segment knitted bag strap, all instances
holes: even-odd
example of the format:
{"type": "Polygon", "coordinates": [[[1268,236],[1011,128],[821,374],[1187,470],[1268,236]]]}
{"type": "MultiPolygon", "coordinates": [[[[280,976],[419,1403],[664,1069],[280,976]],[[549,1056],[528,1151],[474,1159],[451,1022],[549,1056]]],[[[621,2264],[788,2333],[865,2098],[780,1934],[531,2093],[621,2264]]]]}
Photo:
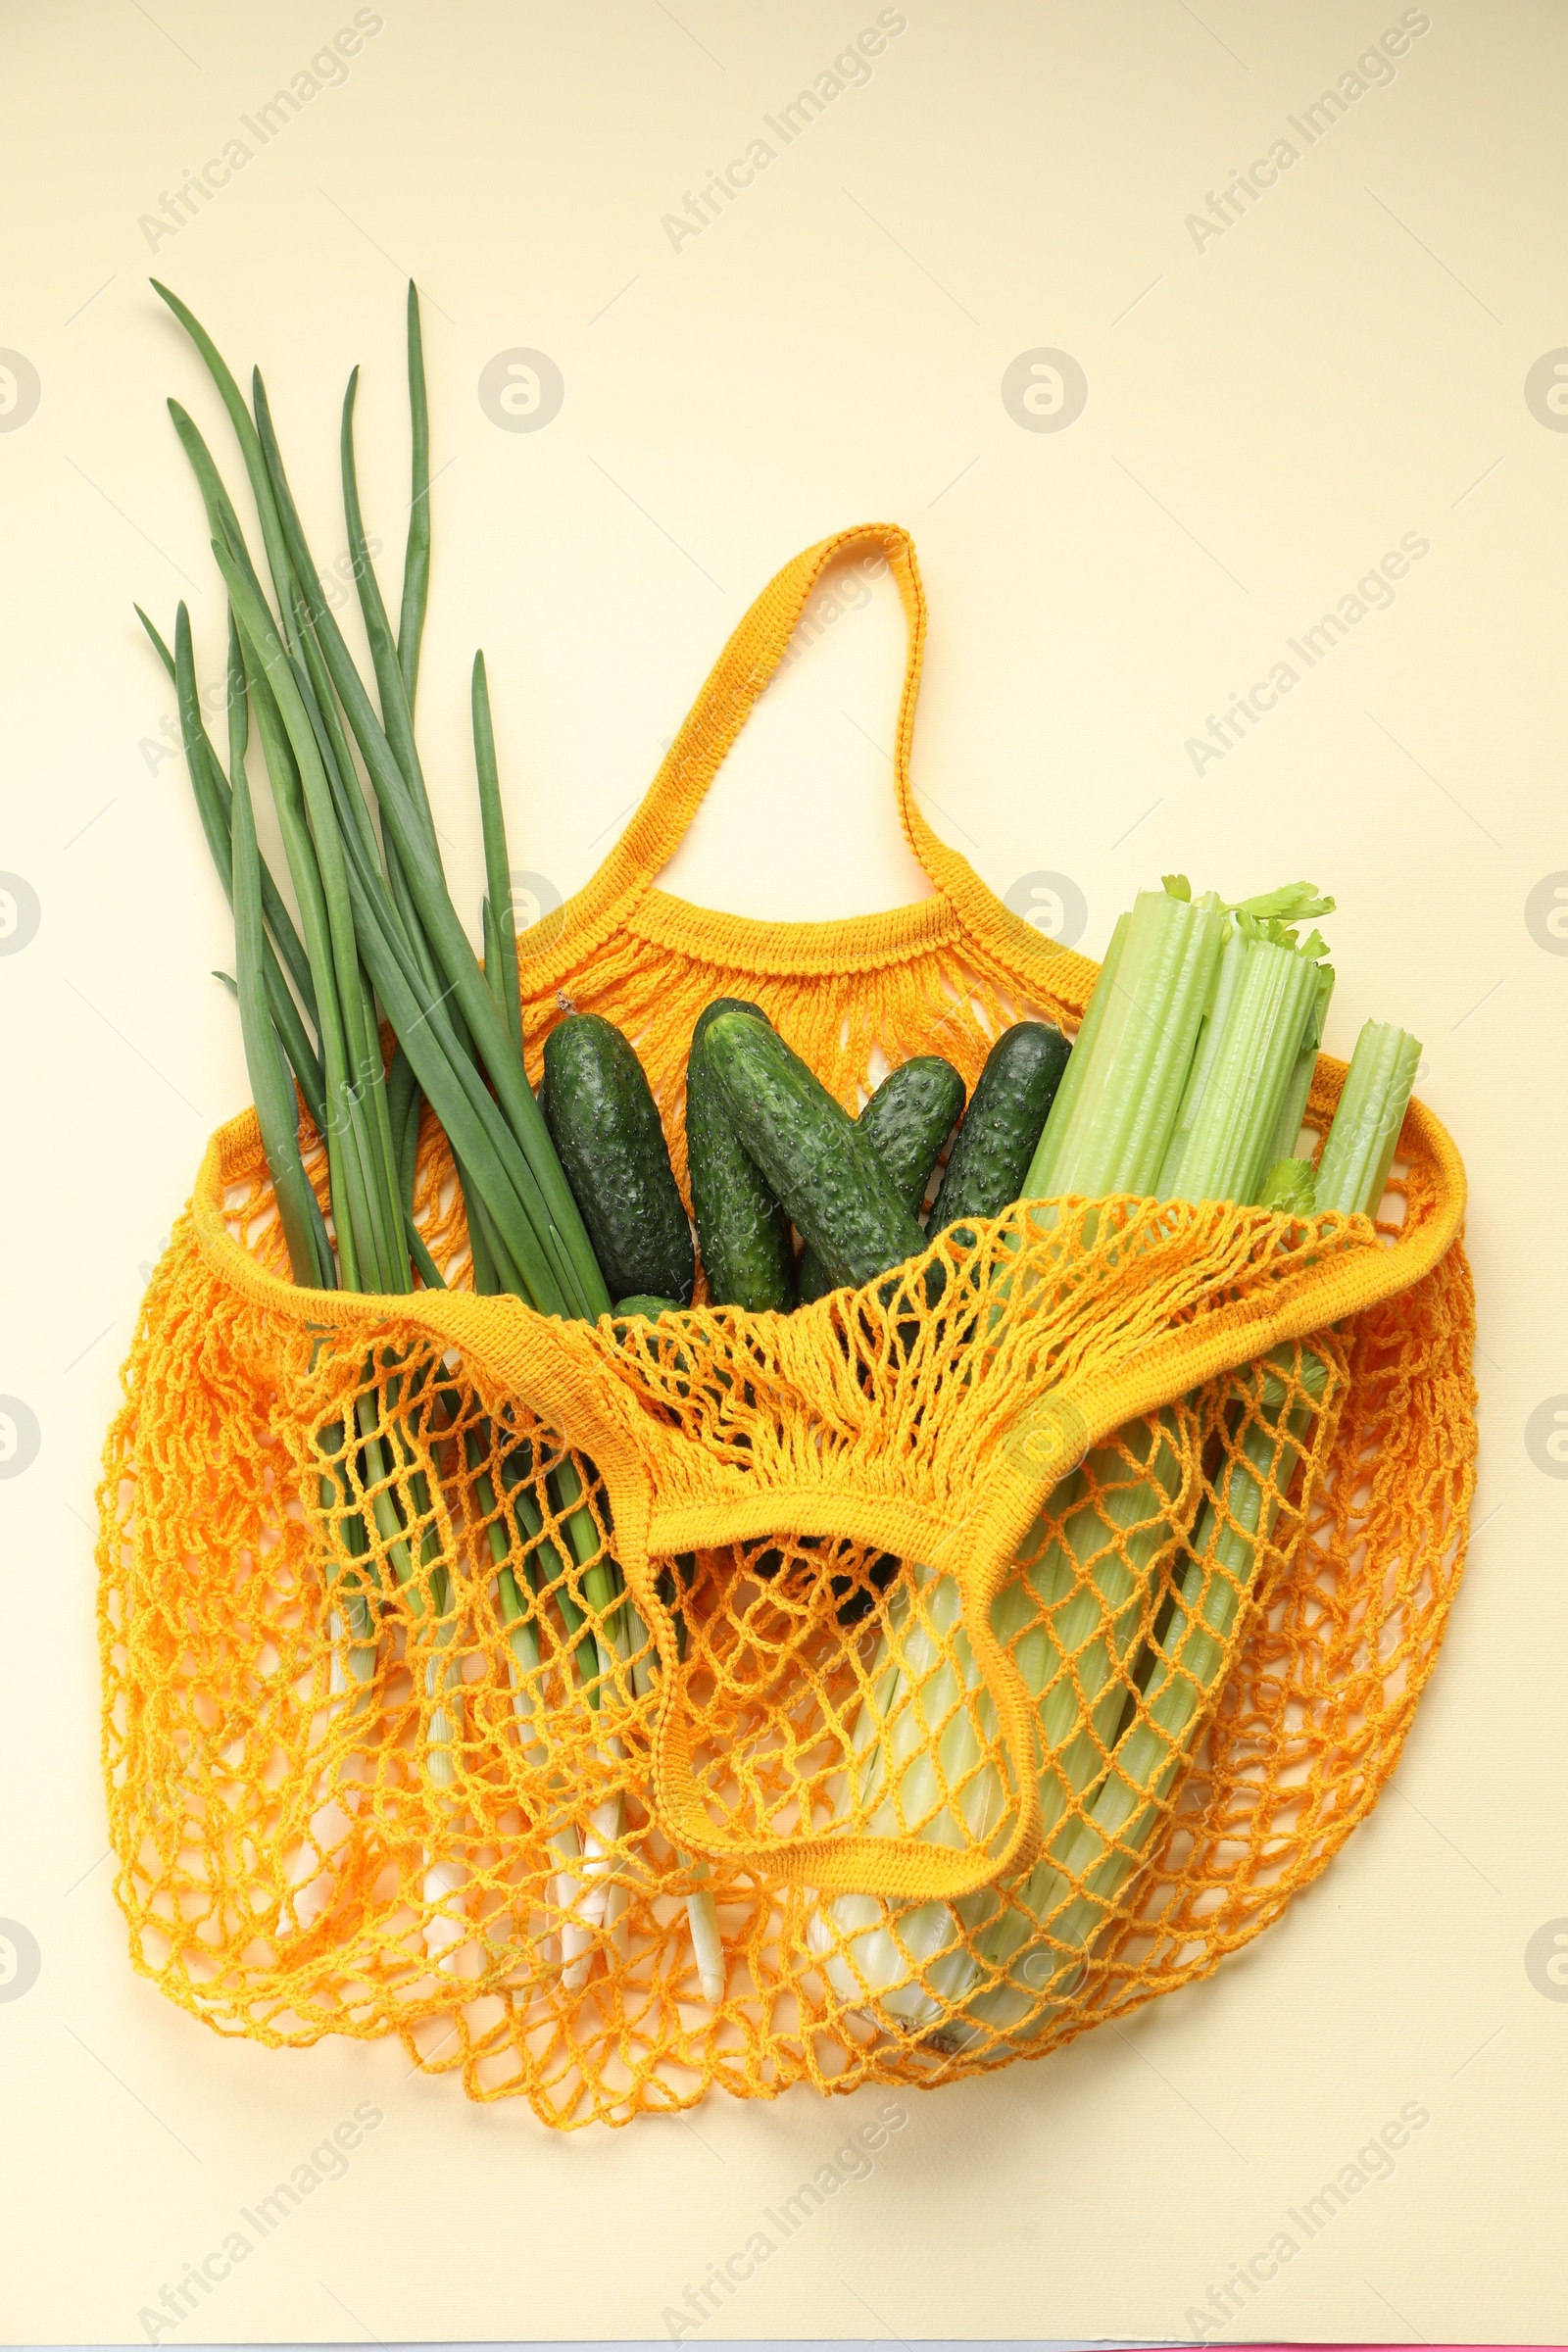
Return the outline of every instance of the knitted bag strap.
{"type": "Polygon", "coordinates": [[[941,840],[917,808],[910,780],[910,757],[927,625],[926,602],[911,537],[897,523],[870,522],[848,527],[792,558],[762,590],[730,636],[639,807],[596,873],[554,916],[518,940],[526,994],[546,992],[567,969],[585,962],[647,896],[681,842],[729,750],[779,667],[806,608],[831,564],[858,549],[880,548],[898,587],[907,621],[907,650],[894,744],[895,789],[904,837],[938,894],[952,906],[964,930],[1017,975],[1073,1004],[1083,1004],[1093,981],[1096,965],[1052,942],[1004,908],[963,857],[941,840]]]}

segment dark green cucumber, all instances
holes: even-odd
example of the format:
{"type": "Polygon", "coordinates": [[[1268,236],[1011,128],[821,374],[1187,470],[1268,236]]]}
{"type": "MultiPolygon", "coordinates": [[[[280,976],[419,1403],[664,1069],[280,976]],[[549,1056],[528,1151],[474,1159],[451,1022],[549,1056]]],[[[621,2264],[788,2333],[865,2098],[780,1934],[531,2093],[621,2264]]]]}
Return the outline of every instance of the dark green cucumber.
{"type": "MultiPolygon", "coordinates": [[[[856,1123],[870,1139],[897,1195],[913,1216],[920,1216],[926,1187],[946,1140],[964,1107],[963,1081],[951,1063],[938,1056],[917,1056],[890,1072],[862,1108],[856,1123]]],[[[808,1244],[798,1269],[798,1297],[803,1304],[822,1295],[831,1286],[815,1250],[808,1244]]]]}
{"type": "Polygon", "coordinates": [[[755,1311],[787,1311],[796,1301],[795,1268],[788,1220],[759,1165],[743,1148],[706,1055],[706,1038],[712,1021],[726,1013],[739,1013],[767,1025],[760,1007],[742,1000],[720,999],[707,1007],[695,1026],[687,1066],[685,1113],[691,1198],[710,1303],[733,1304],[755,1311]]]}
{"type": "Polygon", "coordinates": [[[859,1287],[924,1250],[925,1236],[885,1173],[873,1143],[767,1023],[742,1012],[724,1012],[713,1020],[704,1039],[704,1052],[741,1140],[804,1240],[814,1249],[833,1287],[859,1287]]]}
{"type": "Polygon", "coordinates": [[[995,1217],[1018,1199],[1047,1117],[1069,1057],[1070,1044],[1058,1029],[1040,1022],[1022,1022],[1008,1029],[992,1047],[953,1148],[927,1223],[932,1237],[959,1219],[995,1217]]]}
{"type": "MultiPolygon", "coordinates": [[[[903,1563],[896,1555],[883,1551],[866,1554],[854,1571],[831,1573],[834,1563],[855,1560],[861,1548],[850,1540],[797,1534],[787,1539],[791,1551],[808,1556],[801,1561],[800,1568],[816,1565],[818,1574],[828,1573],[829,1590],[838,1605],[834,1613],[840,1626],[854,1625],[870,1612],[877,1597],[897,1579],[903,1563]]],[[[745,1567],[755,1575],[770,1581],[777,1578],[786,1565],[784,1551],[778,1544],[764,1542],[755,1548],[747,1547],[742,1554],[745,1567]]]]}
{"type": "Polygon", "coordinates": [[[653,1296],[689,1303],[696,1274],[690,1227],[677,1190],[657,1106],[637,1054],[621,1031],[598,1014],[570,1013],[558,1023],[546,1039],[544,1100],[546,1121],[612,1298],[653,1296]]]}

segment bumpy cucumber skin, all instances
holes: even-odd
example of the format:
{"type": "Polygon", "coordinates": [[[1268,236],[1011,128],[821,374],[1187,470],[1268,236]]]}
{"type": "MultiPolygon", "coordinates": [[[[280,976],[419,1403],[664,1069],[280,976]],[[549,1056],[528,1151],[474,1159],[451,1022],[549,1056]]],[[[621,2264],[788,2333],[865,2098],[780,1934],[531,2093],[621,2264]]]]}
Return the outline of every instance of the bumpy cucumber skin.
{"type": "MultiPolygon", "coordinates": [[[[857,1125],[869,1137],[898,1197],[913,1216],[919,1216],[927,1184],[946,1139],[963,1109],[965,1089],[957,1071],[941,1056],[917,1056],[899,1066],[884,1079],[859,1113],[857,1125]]],[[[831,1286],[815,1250],[808,1245],[800,1261],[797,1284],[802,1304],[823,1295],[831,1286]]]]}
{"type": "Polygon", "coordinates": [[[1069,1058],[1070,1043],[1056,1028],[1040,1022],[1022,1022],[1008,1029],[993,1046],[955,1142],[927,1223],[932,1237],[959,1219],[995,1217],[1019,1198],[1040,1135],[1069,1058]]]}
{"type": "Polygon", "coordinates": [[[710,1303],[740,1306],[751,1311],[788,1311],[796,1301],[795,1266],[788,1221],[762,1173],[740,1142],[718,1085],[707,1062],[705,1040],[710,1024],[723,1013],[741,1013],[767,1025],[760,1008],[745,1000],[719,999],[706,1008],[695,1026],[687,1066],[685,1116],[692,1204],[710,1303]]]}
{"type": "Polygon", "coordinates": [[[652,1296],[689,1303],[695,1279],[695,1258],[688,1220],[676,1187],[660,1117],[641,1063],[626,1037],[600,1015],[572,1013],[558,1023],[545,1041],[545,1117],[612,1298],[652,1296]]]}
{"type": "Polygon", "coordinates": [[[713,1019],[703,1049],[746,1150],[755,1158],[792,1222],[816,1251],[833,1287],[860,1287],[924,1250],[925,1234],[892,1188],[872,1141],[768,1025],[743,1013],[726,1012],[713,1019]]]}

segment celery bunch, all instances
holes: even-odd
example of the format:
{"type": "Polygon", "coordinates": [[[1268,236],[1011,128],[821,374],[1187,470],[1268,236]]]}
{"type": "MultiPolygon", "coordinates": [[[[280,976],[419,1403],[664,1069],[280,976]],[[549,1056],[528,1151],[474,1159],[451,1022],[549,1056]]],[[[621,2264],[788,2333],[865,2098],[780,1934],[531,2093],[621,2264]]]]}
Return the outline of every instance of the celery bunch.
{"type": "MultiPolygon", "coordinates": [[[[1221,1484],[1221,1511],[1206,1503],[1191,1532],[1165,1623],[1137,1664],[1143,1702],[1128,1709],[1130,1661],[1152,1605],[1152,1580],[1172,1544],[1182,1477],[1169,1414],[1122,1432],[1054,1491],[1041,1516],[1059,1531],[998,1595],[992,1625],[1013,1652],[1036,1708],[1045,1855],[1021,1883],[946,1903],[894,1907],[873,1896],[842,1895],[811,1919],[808,1936],[838,1995],[904,2031],[931,2029],[953,2004],[964,2005],[938,2037],[946,2047],[1023,2025],[1039,2032],[1043,1996],[1061,1989],[1140,1857],[1193,1737],[1278,1504],[1264,1499],[1287,1492],[1328,1372],[1315,1356],[1299,1360],[1290,1352],[1253,1375],[1249,1430],[1221,1484]]],[[[1173,875],[1119,920],[1026,1183],[1025,1198],[1145,1196],[1376,1213],[1421,1050],[1403,1031],[1366,1026],[1317,1175],[1296,1152],[1334,978],[1320,934],[1297,929],[1334,906],[1303,882],[1230,906],[1173,875]]],[[[997,1726],[962,1635],[955,1580],[918,1569],[901,1593],[852,1740],[852,1782],[875,1835],[913,1834],[951,1846],[990,1837],[1004,1812],[1005,1791],[985,1751],[997,1726]],[[924,1727],[941,1726],[935,1759],[924,1727]]]]}

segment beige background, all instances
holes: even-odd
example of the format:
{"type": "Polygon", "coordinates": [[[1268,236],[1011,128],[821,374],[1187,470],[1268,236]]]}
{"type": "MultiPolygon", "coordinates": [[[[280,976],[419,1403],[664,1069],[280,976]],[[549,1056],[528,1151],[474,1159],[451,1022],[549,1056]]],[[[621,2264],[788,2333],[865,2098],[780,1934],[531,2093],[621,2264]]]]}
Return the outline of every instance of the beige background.
{"type": "MultiPolygon", "coordinates": [[[[720,220],[674,252],[661,221],[875,19],[869,0],[594,0],[572,9],[392,0],[354,64],[153,259],[140,220],[353,17],[346,0],[10,5],[5,11],[6,251],[0,335],[39,371],[38,413],[1,440],[1,863],[38,895],[38,935],[0,962],[8,1087],[0,1388],[37,1414],[38,1458],[0,1486],[0,1911],[37,1937],[43,1973],[0,2013],[0,2329],[10,2338],[139,2340],[138,2311],[363,2100],[385,2114],[359,2153],[171,2339],[639,2336],[875,2103],[710,2104],[692,2121],[551,2137],[518,2106],[474,2109],[382,2044],[280,2055],[212,2038],[130,1975],[102,1859],[90,1542],[95,1458],[140,1291],[211,1129],[245,1094],[237,1025],[210,971],[231,937],[177,763],[156,758],[172,701],[129,612],[190,595],[203,665],[220,665],[221,612],[198,510],[161,401],[216,407],[143,278],[153,266],[194,303],[236,364],[262,359],[320,548],[332,541],[336,401],[357,360],[370,525],[402,537],[402,273],[424,286],[439,486],[422,731],[461,905],[478,903],[477,827],[462,732],[470,648],[488,645],[516,858],[565,892],[601,858],[731,623],[779,562],[832,527],[886,514],[916,532],[934,615],[915,773],[934,820],[999,891],[1047,868],[1082,889],[1092,953],[1136,888],[1175,865],[1235,896],[1304,872],[1337,892],[1335,1050],[1372,1013],[1427,1040],[1426,1093],[1469,1155],[1486,1445],[1472,1566],[1441,1667],[1389,1797],[1322,1884],[1221,1977],[1041,2064],[917,2101],[877,2165],[747,2285],[709,2335],[1165,2334],[1407,2101],[1431,2114],[1398,2162],[1279,2275],[1232,2335],[1549,2339],[1568,2329],[1559,2252],[1568,2014],[1526,1977],[1526,1941],[1568,1908],[1563,1814],[1564,1487],[1526,1454],[1526,1418],[1568,1384],[1562,1230],[1568,963],[1526,928],[1526,895],[1567,862],[1562,577],[1568,441],[1526,408],[1526,370],[1567,339],[1562,8],[1432,0],[1429,32],[1229,231],[1198,250],[1185,217],[1273,141],[1401,12],[1378,1],[906,6],[906,28],[720,220]],[[1431,553],[1242,746],[1198,776],[1185,742],[1408,532],[1431,553]],[[567,397],[547,430],[499,431],[475,394],[485,362],[517,345],[553,356],[567,397]],[[999,392],[1008,362],[1041,345],[1077,358],[1091,396],[1069,429],[1023,431],[999,392]]],[[[919,887],[890,818],[886,755],[902,636],[887,583],[792,667],[722,779],[672,878],[684,893],[746,911],[817,915],[899,903],[919,887]]]]}

